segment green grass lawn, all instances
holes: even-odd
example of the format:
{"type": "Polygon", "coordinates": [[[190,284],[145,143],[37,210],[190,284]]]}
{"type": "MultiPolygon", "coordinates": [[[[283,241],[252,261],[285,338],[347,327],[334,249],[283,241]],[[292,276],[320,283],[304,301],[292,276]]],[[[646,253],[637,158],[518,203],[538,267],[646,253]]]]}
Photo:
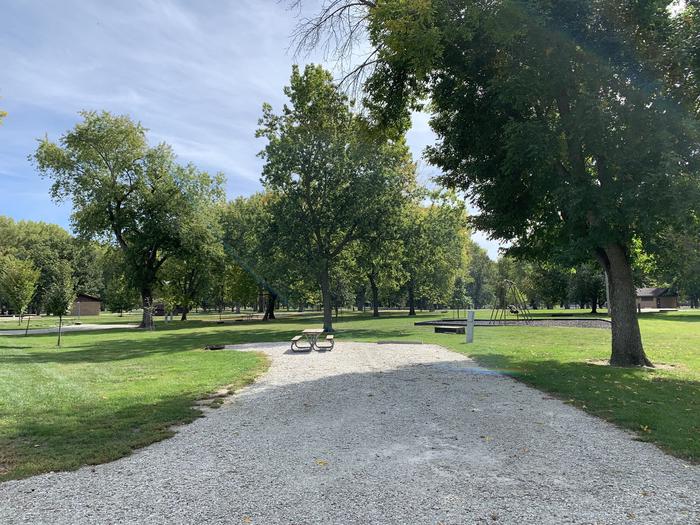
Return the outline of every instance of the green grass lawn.
{"type": "MultiPolygon", "coordinates": [[[[98,316],[65,316],[63,319],[63,326],[69,326],[77,324],[139,324],[143,316],[139,310],[133,312],[127,312],[121,315],[116,313],[103,312],[98,316]]],[[[43,315],[45,316],[31,317],[29,324],[29,329],[50,328],[58,327],[59,321],[59,317],[43,315]]],[[[9,318],[0,318],[0,331],[5,330],[24,330],[27,326],[27,322],[26,317],[20,325],[17,319],[9,318]]],[[[219,318],[218,314],[210,314],[191,312],[188,317],[193,320],[204,320],[211,321],[219,318]]],[[[250,311],[238,314],[228,311],[222,314],[222,319],[245,319],[247,315],[252,315],[250,311]]],[[[179,316],[174,316],[174,320],[179,320],[179,316]]],[[[263,315],[255,313],[254,315],[263,315]]]]}
{"type": "MultiPolygon", "coordinates": [[[[305,327],[321,325],[318,314],[280,316],[278,321],[216,324],[217,316],[194,315],[189,322],[159,323],[155,332],[127,330],[66,334],[61,350],[55,347],[55,335],[0,338],[0,479],[20,477],[50,470],[63,470],[114,459],[171,434],[170,426],[197,418],[192,402],[225,385],[242,386],[266,368],[266,360],[256,354],[201,351],[206,344],[288,340],[305,327]]],[[[434,334],[431,327],[414,327],[414,321],[453,317],[449,314],[422,314],[416,319],[401,313],[385,314],[381,319],[346,313],[336,323],[338,340],[415,340],[438,344],[469,355],[485,366],[505,371],[512,376],[635,432],[640,439],[655,442],[667,451],[693,461],[700,461],[700,313],[681,312],[641,316],[641,326],[648,354],[653,362],[675,365],[670,369],[632,370],[589,364],[590,360],[604,360],[609,356],[610,334],[607,330],[552,327],[476,327],[474,344],[466,345],[460,335],[434,334]]]]}
{"type": "MultiPolygon", "coordinates": [[[[139,323],[141,319],[141,313],[126,313],[122,316],[110,313],[104,313],[98,316],[83,316],[79,317],[67,316],[63,317],[63,326],[70,326],[78,323],[83,324],[118,324],[139,323]]],[[[58,317],[50,316],[42,316],[40,317],[32,317],[29,321],[29,329],[50,328],[57,327],[59,323],[58,317]]],[[[0,330],[25,330],[27,326],[27,321],[25,317],[20,325],[16,319],[6,318],[0,319],[0,330]]]]}
{"type": "Polygon", "coordinates": [[[0,337],[0,479],[15,478],[52,470],[68,470],[87,464],[101,463],[126,455],[132,450],[172,435],[171,425],[192,421],[201,414],[192,408],[194,401],[223,386],[239,387],[251,381],[267,367],[267,359],[254,353],[208,352],[201,350],[205,344],[219,340],[219,334],[207,334],[213,329],[187,328],[149,332],[129,330],[70,333],[65,335],[63,348],[57,349],[55,335],[0,337]]]}

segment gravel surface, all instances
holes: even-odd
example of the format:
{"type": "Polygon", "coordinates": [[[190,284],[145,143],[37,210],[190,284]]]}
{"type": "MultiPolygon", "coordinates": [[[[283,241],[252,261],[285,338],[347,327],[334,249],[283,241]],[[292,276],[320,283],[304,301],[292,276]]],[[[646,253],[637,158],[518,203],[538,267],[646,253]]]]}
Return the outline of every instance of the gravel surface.
{"type": "Polygon", "coordinates": [[[486,320],[477,320],[474,325],[483,326],[531,326],[554,327],[598,328],[603,329],[611,329],[611,321],[602,319],[533,319],[529,321],[520,321],[510,320],[491,323],[486,320]]]}
{"type": "MultiPolygon", "coordinates": [[[[86,324],[62,326],[62,333],[70,332],[89,331],[102,330],[123,329],[138,328],[139,324],[121,324],[86,324]]],[[[49,327],[51,328],[29,329],[28,331],[28,335],[35,335],[55,333],[58,333],[58,327],[49,327]]],[[[25,329],[20,329],[16,330],[0,330],[0,336],[25,335],[25,329]]]]}
{"type": "Polygon", "coordinates": [[[147,447],[122,460],[69,473],[56,473],[0,484],[0,523],[73,523],[392,524],[464,524],[468,523],[531,524],[700,523],[700,468],[666,455],[652,445],[634,441],[629,434],[505,376],[479,368],[468,358],[433,345],[380,345],[339,342],[331,353],[289,354],[287,344],[244,345],[245,350],[263,350],[273,358],[270,370],[256,383],[234,395],[230,403],[185,427],[173,438],[147,447]]]}
{"type": "MultiPolygon", "coordinates": [[[[479,326],[497,327],[504,326],[515,326],[566,327],[589,328],[611,329],[611,321],[606,319],[584,318],[567,318],[549,319],[537,318],[529,321],[510,319],[493,322],[487,319],[476,319],[474,325],[479,326]]],[[[417,326],[458,326],[460,327],[468,325],[466,320],[444,320],[440,321],[425,321],[413,323],[417,326]]]]}

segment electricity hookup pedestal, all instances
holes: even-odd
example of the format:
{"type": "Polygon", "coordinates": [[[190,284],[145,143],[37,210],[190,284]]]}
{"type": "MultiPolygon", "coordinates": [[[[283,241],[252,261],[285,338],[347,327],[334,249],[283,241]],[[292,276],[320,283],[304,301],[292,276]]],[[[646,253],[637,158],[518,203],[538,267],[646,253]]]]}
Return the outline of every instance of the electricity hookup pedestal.
{"type": "Polygon", "coordinates": [[[465,332],[466,334],[466,343],[472,343],[474,334],[474,327],[475,311],[470,309],[467,313],[467,323],[465,332]]]}

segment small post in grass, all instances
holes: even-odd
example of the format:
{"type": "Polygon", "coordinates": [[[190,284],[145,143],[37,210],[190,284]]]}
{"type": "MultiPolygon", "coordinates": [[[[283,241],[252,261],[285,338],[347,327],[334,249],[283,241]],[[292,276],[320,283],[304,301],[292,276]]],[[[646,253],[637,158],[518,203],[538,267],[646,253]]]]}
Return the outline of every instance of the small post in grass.
{"type": "Polygon", "coordinates": [[[472,343],[474,336],[474,327],[475,311],[470,309],[467,313],[467,324],[465,334],[466,332],[466,343],[472,343]]]}

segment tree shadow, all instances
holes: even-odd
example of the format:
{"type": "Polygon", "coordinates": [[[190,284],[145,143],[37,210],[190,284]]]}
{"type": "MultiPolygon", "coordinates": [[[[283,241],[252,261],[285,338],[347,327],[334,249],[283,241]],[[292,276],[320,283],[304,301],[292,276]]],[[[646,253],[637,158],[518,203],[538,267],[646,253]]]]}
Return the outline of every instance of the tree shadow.
{"type": "MultiPolygon", "coordinates": [[[[257,331],[253,330],[232,330],[220,329],[215,332],[197,332],[179,333],[178,329],[141,332],[139,338],[111,338],[95,340],[94,336],[81,331],[80,336],[73,334],[66,346],[52,350],[41,350],[14,353],[10,351],[20,348],[16,346],[7,346],[8,352],[3,352],[0,356],[0,363],[62,363],[66,364],[85,363],[97,363],[137,359],[150,356],[175,354],[195,350],[203,350],[207,345],[222,344],[235,344],[291,340],[298,330],[257,331]]],[[[133,335],[133,331],[128,331],[129,334],[133,335]]]]}
{"type": "MultiPolygon", "coordinates": [[[[264,397],[241,415],[237,403],[221,409],[229,412],[217,422],[216,432],[207,433],[212,447],[234,432],[263,435],[270,454],[278,455],[283,462],[295,454],[288,443],[315,440],[320,422],[324,423],[324,450],[356,448],[358,457],[367,457],[367,451],[377,451],[377,465],[397,451],[408,457],[404,472],[397,476],[396,484],[435,483],[437,494],[451,494],[453,479],[437,468],[422,468],[427,454],[448,458],[453,468],[467,472],[475,455],[510,454],[525,447],[542,449],[540,455],[520,456],[513,469],[549,469],[542,454],[565,457],[580,440],[582,453],[615,447],[608,435],[578,424],[574,426],[585,435],[570,433],[568,415],[557,425],[541,425],[542,416],[550,409],[539,393],[510,388],[493,389],[487,381],[503,381],[491,372],[473,366],[469,361],[459,359],[416,364],[380,371],[346,373],[309,380],[302,378],[290,384],[265,386],[251,395],[264,397]],[[486,433],[502,443],[505,450],[489,448],[486,433]],[[510,405],[513,412],[506,413],[504,407],[510,405]],[[478,404],[478,411],[468,409],[478,404]]],[[[75,469],[81,465],[105,462],[127,455],[134,449],[171,436],[173,424],[192,421],[201,414],[191,406],[196,396],[182,395],[162,398],[153,403],[136,402],[114,411],[107,402],[96,401],[89,406],[67,406],[62,413],[43,420],[40,416],[19,422],[10,437],[6,453],[13,467],[8,477],[22,477],[42,471],[75,469]]],[[[617,480],[624,477],[624,469],[650,468],[641,448],[640,453],[621,463],[611,454],[594,455],[593,461],[580,461],[575,465],[584,480],[606,471],[617,480]],[[611,458],[610,469],[605,463],[611,458]]],[[[532,364],[527,377],[536,377],[542,372],[582,377],[599,374],[591,364],[545,361],[532,364]]],[[[697,459],[697,446],[683,448],[655,430],[667,420],[654,420],[644,423],[654,430],[647,437],[679,455],[697,459]]],[[[643,382],[645,371],[610,369],[613,378],[643,382]]],[[[675,381],[661,386],[674,391],[676,386],[699,388],[696,382],[675,381]]],[[[510,369],[521,368],[521,361],[495,355],[510,369]]],[[[692,436],[692,425],[674,425],[674,432],[692,436]]],[[[75,491],[75,485],[56,484],[49,492],[75,491]]],[[[241,461],[254,466],[260,455],[246,459],[245,449],[241,449],[241,461]]],[[[95,498],[93,491],[83,491],[78,497],[95,498]]],[[[152,458],[144,461],[144,468],[156,468],[152,458]]],[[[630,505],[639,498],[630,493],[630,505]]],[[[479,360],[495,356],[477,355],[479,360]]],[[[596,407],[588,406],[589,412],[596,412],[596,407]]],[[[640,413],[635,421],[645,421],[640,413]]],[[[207,450],[206,440],[199,445],[207,450]]]]}
{"type": "Polygon", "coordinates": [[[104,463],[130,454],[133,450],[172,436],[174,425],[191,422],[203,414],[194,408],[195,396],[173,396],[161,398],[156,402],[135,403],[118,410],[112,410],[107,402],[101,403],[97,401],[87,406],[58,405],[51,407],[51,414],[34,413],[31,417],[21,418],[4,433],[0,461],[8,471],[0,474],[0,480],[20,478],[39,473],[57,470],[73,470],[85,465],[104,463]]]}
{"type": "Polygon", "coordinates": [[[700,312],[685,313],[681,315],[675,314],[672,312],[667,312],[665,313],[645,313],[639,314],[639,319],[642,320],[666,321],[690,323],[700,323],[700,312]]]}
{"type": "MultiPolygon", "coordinates": [[[[24,341],[16,345],[9,338],[1,340],[0,349],[7,350],[0,355],[0,363],[95,363],[136,359],[148,356],[173,354],[205,348],[209,345],[266,342],[288,342],[305,328],[310,326],[319,327],[319,317],[308,317],[248,322],[244,324],[219,324],[214,321],[159,322],[154,331],[138,329],[115,329],[107,331],[93,331],[83,331],[64,334],[64,346],[46,349],[46,341],[55,341],[57,334],[40,334],[31,336],[32,339],[41,341],[44,348],[26,352],[34,347],[24,341]],[[205,328],[213,328],[208,333],[205,328]]],[[[346,329],[345,321],[341,319],[334,323],[337,328],[335,336],[339,339],[354,339],[375,340],[401,337],[415,333],[410,330],[359,328],[346,329]]],[[[358,321],[355,317],[346,322],[358,321]]],[[[375,319],[367,316],[367,320],[375,319]]],[[[396,318],[407,316],[392,316],[396,318]]]]}
{"type": "Polygon", "coordinates": [[[501,354],[475,352],[468,354],[481,365],[503,372],[525,383],[547,392],[588,412],[635,432],[639,440],[653,442],[676,455],[696,462],[700,462],[700,381],[681,378],[666,370],[641,368],[627,368],[581,362],[562,362],[554,360],[536,360],[520,359],[501,354]]]}

